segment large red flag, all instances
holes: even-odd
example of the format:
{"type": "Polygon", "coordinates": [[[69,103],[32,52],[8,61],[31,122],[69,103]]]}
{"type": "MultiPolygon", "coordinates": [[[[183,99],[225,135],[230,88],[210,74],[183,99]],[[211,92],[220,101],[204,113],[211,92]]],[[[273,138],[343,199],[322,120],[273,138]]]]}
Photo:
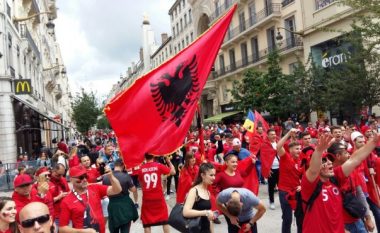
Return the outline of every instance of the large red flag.
{"type": "Polygon", "coordinates": [[[265,119],[264,119],[260,113],[255,110],[255,127],[262,125],[260,126],[262,126],[264,131],[264,135],[268,134],[267,133],[268,128],[269,130],[269,125],[265,119]]]}
{"type": "Polygon", "coordinates": [[[269,140],[264,140],[264,141],[261,146],[260,151],[261,167],[261,172],[263,177],[268,178],[270,175],[272,165],[277,152],[272,146],[269,140]]]}
{"type": "Polygon", "coordinates": [[[195,41],[177,55],[147,74],[136,80],[134,84],[111,100],[106,106],[104,111],[118,139],[125,164],[129,167],[133,167],[143,163],[144,153],[150,153],[156,155],[170,154],[180,147],[192,121],[200,96],[229,25],[236,8],[236,4],[207,31],[195,41]]]}

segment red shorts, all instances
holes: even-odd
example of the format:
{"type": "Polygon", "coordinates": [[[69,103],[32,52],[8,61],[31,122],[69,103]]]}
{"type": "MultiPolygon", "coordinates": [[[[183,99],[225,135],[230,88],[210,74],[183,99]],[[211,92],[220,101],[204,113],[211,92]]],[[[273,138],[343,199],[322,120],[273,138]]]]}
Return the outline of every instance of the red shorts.
{"type": "Polygon", "coordinates": [[[144,228],[152,226],[163,225],[169,224],[168,223],[168,210],[167,205],[163,197],[161,200],[144,200],[142,201],[141,214],[141,218],[143,225],[144,228]]]}

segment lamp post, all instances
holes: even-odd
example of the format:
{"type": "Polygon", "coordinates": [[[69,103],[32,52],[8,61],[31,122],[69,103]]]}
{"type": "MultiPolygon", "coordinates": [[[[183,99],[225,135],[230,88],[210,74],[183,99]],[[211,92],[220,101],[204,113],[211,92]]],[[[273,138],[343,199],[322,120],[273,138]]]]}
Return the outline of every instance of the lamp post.
{"type": "Polygon", "coordinates": [[[279,41],[283,39],[283,37],[280,32],[280,29],[284,29],[286,31],[290,32],[290,33],[298,35],[302,37],[304,36],[304,33],[303,32],[299,32],[293,31],[289,29],[282,27],[277,27],[277,31],[278,31],[277,33],[276,40],[279,41]]]}
{"type": "Polygon", "coordinates": [[[58,64],[56,65],[48,68],[44,68],[43,71],[47,71],[58,68],[61,66],[63,66],[62,70],[59,72],[64,75],[64,74],[68,73],[67,72],[64,66],[65,65],[58,64]]]}
{"type": "Polygon", "coordinates": [[[29,20],[34,18],[43,14],[52,14],[54,13],[47,11],[49,12],[42,12],[35,14],[32,15],[27,17],[21,18],[19,18],[13,17],[13,21],[16,22],[21,22],[29,20]]]}

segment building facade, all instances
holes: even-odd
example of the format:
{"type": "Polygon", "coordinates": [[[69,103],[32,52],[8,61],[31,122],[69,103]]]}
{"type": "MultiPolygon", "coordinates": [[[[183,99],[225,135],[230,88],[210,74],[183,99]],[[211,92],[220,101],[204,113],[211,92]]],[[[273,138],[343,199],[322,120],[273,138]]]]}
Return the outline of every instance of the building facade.
{"type": "Polygon", "coordinates": [[[27,154],[31,156],[36,156],[39,149],[43,144],[49,148],[55,147],[52,143],[52,138],[65,138],[69,136],[70,129],[73,125],[71,121],[71,109],[70,102],[71,96],[68,84],[68,80],[62,58],[60,48],[56,40],[53,21],[57,18],[55,1],[49,0],[0,0],[0,26],[2,30],[0,36],[2,43],[0,43],[0,138],[0,151],[2,162],[15,162],[18,154],[27,154]]]}

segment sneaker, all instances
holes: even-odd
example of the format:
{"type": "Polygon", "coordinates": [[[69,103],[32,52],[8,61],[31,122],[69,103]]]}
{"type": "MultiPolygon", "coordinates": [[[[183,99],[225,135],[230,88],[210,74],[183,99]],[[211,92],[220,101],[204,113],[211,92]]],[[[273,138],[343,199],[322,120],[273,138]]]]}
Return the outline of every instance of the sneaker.
{"type": "Polygon", "coordinates": [[[213,221],[213,223],[217,224],[221,224],[221,221],[217,218],[216,217],[213,221]]]}
{"type": "Polygon", "coordinates": [[[274,203],[270,203],[270,208],[271,210],[275,210],[275,204],[274,203]]]}
{"type": "Polygon", "coordinates": [[[170,195],[166,195],[165,198],[165,200],[169,200],[170,199],[170,195]]]}

